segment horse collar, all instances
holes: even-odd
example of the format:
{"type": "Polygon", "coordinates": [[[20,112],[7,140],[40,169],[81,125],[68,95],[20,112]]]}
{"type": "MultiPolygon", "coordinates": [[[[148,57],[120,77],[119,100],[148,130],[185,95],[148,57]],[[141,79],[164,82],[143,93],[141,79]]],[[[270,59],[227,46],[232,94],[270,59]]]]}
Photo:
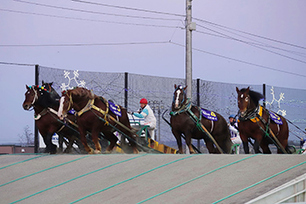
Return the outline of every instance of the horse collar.
{"type": "Polygon", "coordinates": [[[77,112],[77,115],[80,116],[84,113],[90,110],[92,107],[94,103],[94,99],[90,99],[86,105],[85,105],[83,109],[77,112]]]}
{"type": "Polygon", "coordinates": [[[40,113],[36,115],[35,113],[34,117],[34,120],[38,120],[43,116],[47,114],[48,110],[49,109],[44,108],[46,109],[43,109],[40,113]]]}

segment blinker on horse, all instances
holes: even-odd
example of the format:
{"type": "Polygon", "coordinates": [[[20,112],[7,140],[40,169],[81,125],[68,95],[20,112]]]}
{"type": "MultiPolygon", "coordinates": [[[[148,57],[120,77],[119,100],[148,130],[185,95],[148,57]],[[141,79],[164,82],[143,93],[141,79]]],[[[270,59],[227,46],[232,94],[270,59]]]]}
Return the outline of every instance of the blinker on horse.
{"type": "Polygon", "coordinates": [[[181,137],[182,134],[185,135],[187,145],[189,149],[190,153],[196,153],[192,147],[191,143],[191,139],[204,139],[207,148],[210,153],[230,153],[231,151],[232,144],[229,131],[226,120],[219,114],[215,112],[209,111],[196,106],[192,105],[190,100],[187,99],[186,92],[186,87],[178,86],[174,85],[175,90],[173,96],[172,109],[170,121],[172,129],[172,132],[175,137],[176,138],[179,150],[178,152],[182,154],[183,153],[181,137]]]}
{"type": "Polygon", "coordinates": [[[263,95],[257,92],[250,90],[250,88],[244,88],[240,90],[236,87],[238,106],[240,115],[238,122],[238,126],[241,138],[243,143],[244,151],[247,155],[249,152],[248,139],[251,138],[255,140],[254,147],[255,153],[261,153],[259,146],[265,154],[270,154],[269,144],[275,144],[278,148],[277,153],[290,153],[290,148],[289,150],[288,143],[289,131],[288,124],[286,120],[283,116],[277,114],[269,111],[259,104],[259,100],[263,99],[265,97],[263,95]],[[274,118],[278,118],[278,120],[271,120],[274,118]]]}

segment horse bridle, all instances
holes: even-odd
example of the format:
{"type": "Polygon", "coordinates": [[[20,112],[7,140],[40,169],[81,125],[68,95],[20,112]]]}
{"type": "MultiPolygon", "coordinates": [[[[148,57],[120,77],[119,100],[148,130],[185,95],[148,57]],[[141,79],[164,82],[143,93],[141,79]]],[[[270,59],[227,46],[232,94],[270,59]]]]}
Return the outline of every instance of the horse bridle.
{"type": "Polygon", "coordinates": [[[70,110],[71,106],[72,108],[73,102],[71,94],[68,94],[67,92],[66,96],[68,96],[69,100],[69,105],[67,109],[67,111],[70,110]]]}
{"type": "Polygon", "coordinates": [[[34,87],[35,86],[29,86],[30,89],[33,90],[34,94],[35,92],[35,95],[32,102],[31,103],[31,107],[33,107],[35,103],[38,99],[38,94],[34,87]]]}

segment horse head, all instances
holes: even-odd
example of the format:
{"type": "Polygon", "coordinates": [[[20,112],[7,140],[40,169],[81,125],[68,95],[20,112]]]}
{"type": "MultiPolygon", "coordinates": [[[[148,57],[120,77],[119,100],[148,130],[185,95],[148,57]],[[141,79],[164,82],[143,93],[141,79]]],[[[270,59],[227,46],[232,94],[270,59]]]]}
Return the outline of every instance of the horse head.
{"type": "Polygon", "coordinates": [[[62,119],[66,116],[68,111],[69,111],[73,108],[75,111],[79,111],[87,104],[88,100],[96,98],[95,97],[95,95],[89,90],[81,87],[77,87],[75,88],[67,91],[63,91],[62,93],[62,97],[60,99],[60,104],[59,108],[58,113],[59,118],[62,119]]]}
{"type": "Polygon", "coordinates": [[[35,86],[27,86],[26,84],[26,88],[27,90],[25,94],[25,99],[23,103],[23,106],[24,110],[28,110],[32,107],[33,107],[35,103],[38,99],[38,94],[34,87],[35,86]]]}
{"type": "Polygon", "coordinates": [[[62,121],[64,117],[66,117],[68,111],[72,108],[73,102],[71,91],[72,90],[67,90],[69,91],[63,91],[62,93],[62,97],[60,98],[60,102],[58,103],[60,103],[58,111],[58,116],[62,121]]]}
{"type": "Polygon", "coordinates": [[[177,110],[181,108],[187,101],[187,98],[185,90],[186,90],[187,86],[183,88],[182,85],[177,86],[176,83],[174,86],[175,90],[173,95],[172,110],[177,110]]]}
{"type": "Polygon", "coordinates": [[[53,82],[49,83],[43,81],[45,80],[42,80],[42,87],[49,92],[52,99],[58,101],[59,101],[60,97],[60,96],[55,90],[52,86],[53,84],[53,82]]]}
{"type": "Polygon", "coordinates": [[[250,88],[244,88],[240,90],[236,86],[237,95],[238,93],[237,99],[238,103],[238,107],[242,117],[244,117],[248,112],[252,111],[256,108],[257,108],[259,104],[259,100],[264,98],[264,96],[260,93],[250,90],[250,88]]]}
{"type": "Polygon", "coordinates": [[[44,87],[38,85],[28,86],[26,84],[26,88],[27,90],[25,94],[25,100],[23,104],[23,108],[26,110],[28,110],[36,105],[38,105],[45,108],[53,106],[56,102],[55,101],[51,99],[50,94],[44,87]]]}

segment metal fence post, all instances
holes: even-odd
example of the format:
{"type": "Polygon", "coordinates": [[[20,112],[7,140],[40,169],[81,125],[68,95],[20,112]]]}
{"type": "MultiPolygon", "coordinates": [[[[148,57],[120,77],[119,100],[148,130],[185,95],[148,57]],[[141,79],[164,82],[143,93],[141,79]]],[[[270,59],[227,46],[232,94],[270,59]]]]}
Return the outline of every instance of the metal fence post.
{"type": "MultiPolygon", "coordinates": [[[[39,136],[38,129],[35,122],[34,123],[34,132],[35,130],[34,135],[34,152],[37,153],[38,153],[39,145],[39,136]]],[[[39,65],[35,65],[35,85],[38,85],[39,83],[39,65]]]]}

